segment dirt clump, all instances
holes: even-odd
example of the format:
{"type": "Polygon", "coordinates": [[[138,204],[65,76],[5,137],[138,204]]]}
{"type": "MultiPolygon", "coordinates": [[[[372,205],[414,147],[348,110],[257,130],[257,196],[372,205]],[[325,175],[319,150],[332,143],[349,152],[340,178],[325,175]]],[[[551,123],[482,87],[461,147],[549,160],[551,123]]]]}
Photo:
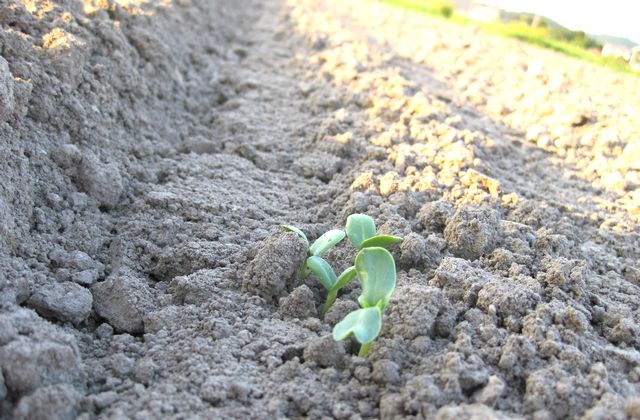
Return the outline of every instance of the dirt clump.
{"type": "Polygon", "coordinates": [[[303,239],[291,232],[286,232],[274,237],[269,238],[259,245],[256,255],[249,264],[245,273],[242,285],[243,291],[256,294],[268,300],[277,300],[287,295],[297,279],[297,274],[306,257],[307,246],[303,239]]]}
{"type": "Polygon", "coordinates": [[[499,218],[495,211],[488,209],[469,207],[460,207],[448,220],[444,232],[444,236],[448,247],[455,255],[472,260],[489,253],[494,249],[497,241],[499,218]]]}

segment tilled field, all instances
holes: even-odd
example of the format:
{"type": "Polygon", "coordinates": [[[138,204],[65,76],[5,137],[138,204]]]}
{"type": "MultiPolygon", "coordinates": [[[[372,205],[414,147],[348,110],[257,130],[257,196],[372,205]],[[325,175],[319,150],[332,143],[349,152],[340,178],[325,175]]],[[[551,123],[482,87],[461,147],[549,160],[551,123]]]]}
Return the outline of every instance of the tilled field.
{"type": "MultiPolygon", "coordinates": [[[[369,1],[276,0],[2,0],[0,10],[0,419],[177,418],[566,418],[613,419],[640,418],[640,80],[544,50],[369,1]],[[326,294],[313,276],[300,286],[295,277],[306,251],[296,235],[279,230],[282,223],[300,227],[313,239],[329,228],[341,228],[350,213],[369,213],[383,232],[405,238],[392,250],[398,265],[398,285],[368,359],[357,358],[357,345],[332,341],[331,327],[355,307],[360,286],[351,284],[323,321],[318,314],[326,294]]],[[[355,252],[345,242],[327,255],[340,273],[355,252]]]]}

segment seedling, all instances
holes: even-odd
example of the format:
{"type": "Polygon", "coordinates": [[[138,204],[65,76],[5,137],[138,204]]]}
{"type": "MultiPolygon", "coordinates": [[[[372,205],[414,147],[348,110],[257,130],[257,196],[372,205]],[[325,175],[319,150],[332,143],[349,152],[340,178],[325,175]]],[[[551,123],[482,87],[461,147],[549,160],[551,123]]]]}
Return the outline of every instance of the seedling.
{"type": "Polygon", "coordinates": [[[344,287],[352,281],[356,275],[355,267],[351,267],[347,269],[338,277],[327,261],[320,257],[345,238],[345,231],[335,229],[327,232],[321,236],[310,246],[306,235],[299,229],[292,226],[283,225],[283,229],[297,234],[304,239],[308,246],[307,253],[307,258],[304,263],[299,276],[302,281],[311,273],[315,274],[319,281],[328,290],[327,301],[323,307],[322,314],[323,317],[334,302],[340,289],[344,287]]]}
{"type": "Polygon", "coordinates": [[[347,236],[352,244],[359,250],[371,247],[380,247],[387,248],[403,240],[402,238],[390,235],[376,235],[376,229],[374,220],[370,216],[362,214],[353,214],[348,217],[345,228],[347,236]]]}
{"type": "Polygon", "coordinates": [[[342,321],[335,325],[333,332],[333,338],[337,341],[343,340],[353,334],[356,339],[361,345],[359,356],[366,357],[373,341],[380,334],[383,313],[387,306],[396,284],[396,270],[394,258],[387,250],[381,247],[363,247],[356,256],[354,269],[361,282],[362,292],[358,300],[361,308],[348,314],[342,321]]]}
{"type": "Polygon", "coordinates": [[[323,318],[336,299],[339,291],[357,277],[360,279],[362,292],[358,299],[361,308],[348,314],[342,321],[335,325],[333,332],[334,340],[341,341],[353,335],[361,345],[359,353],[359,357],[366,357],[373,342],[381,332],[382,318],[396,284],[396,270],[394,258],[385,248],[400,242],[402,238],[390,235],[376,235],[375,223],[371,217],[363,214],[354,214],[347,218],[345,230],[329,230],[310,245],[306,235],[299,229],[292,226],[281,226],[285,230],[293,232],[300,236],[307,244],[307,256],[299,275],[304,280],[310,273],[314,273],[320,282],[328,291],[327,298],[322,310],[323,318]],[[322,255],[343,240],[346,235],[358,251],[354,266],[348,268],[338,276],[322,255]]]}

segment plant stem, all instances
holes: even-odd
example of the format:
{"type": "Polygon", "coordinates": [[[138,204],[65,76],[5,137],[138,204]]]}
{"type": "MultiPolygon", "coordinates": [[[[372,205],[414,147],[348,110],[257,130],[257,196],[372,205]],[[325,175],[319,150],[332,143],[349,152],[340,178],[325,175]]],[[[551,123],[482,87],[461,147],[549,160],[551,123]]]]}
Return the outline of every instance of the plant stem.
{"type": "Polygon", "coordinates": [[[358,354],[359,357],[365,358],[367,355],[369,351],[372,344],[372,342],[370,342],[361,345],[360,350],[358,354]]]}
{"type": "Polygon", "coordinates": [[[308,266],[307,264],[307,260],[304,262],[301,269],[299,270],[298,277],[299,282],[301,283],[307,278],[311,271],[308,266]]]}
{"type": "Polygon", "coordinates": [[[323,305],[322,312],[322,318],[324,319],[325,316],[328,311],[335,301],[337,297],[337,291],[329,291],[327,297],[325,304],[323,305]]]}

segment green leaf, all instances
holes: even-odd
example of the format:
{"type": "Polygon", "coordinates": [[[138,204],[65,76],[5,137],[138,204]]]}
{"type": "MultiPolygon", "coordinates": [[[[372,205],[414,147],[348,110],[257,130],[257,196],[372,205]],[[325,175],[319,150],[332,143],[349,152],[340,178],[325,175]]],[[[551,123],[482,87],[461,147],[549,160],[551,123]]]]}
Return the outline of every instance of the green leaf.
{"type": "Polygon", "coordinates": [[[295,233],[299,236],[306,242],[308,248],[309,242],[305,234],[299,229],[293,226],[286,225],[282,225],[281,228],[286,231],[289,231],[295,233]]]}
{"type": "Polygon", "coordinates": [[[387,235],[377,235],[362,242],[361,249],[365,248],[374,247],[382,247],[387,248],[403,240],[403,238],[395,236],[387,235]]]}
{"type": "Polygon", "coordinates": [[[333,332],[333,338],[337,341],[343,340],[353,333],[359,343],[364,344],[372,342],[380,333],[382,316],[380,309],[374,306],[374,307],[359,309],[348,314],[342,321],[335,325],[333,332]]]}
{"type": "Polygon", "coordinates": [[[357,249],[361,249],[361,244],[366,240],[374,236],[375,236],[376,230],[374,221],[370,216],[363,214],[352,214],[347,219],[345,228],[347,236],[351,242],[357,249]]]}
{"type": "Polygon", "coordinates": [[[317,256],[321,256],[334,246],[344,239],[345,235],[344,231],[336,229],[329,231],[325,233],[320,237],[310,246],[309,250],[312,255],[317,256]]]}
{"type": "Polygon", "coordinates": [[[321,284],[329,291],[333,285],[336,281],[336,275],[334,271],[328,263],[328,262],[321,258],[316,256],[312,256],[306,259],[306,264],[309,268],[318,278],[321,284]]]}
{"type": "Polygon", "coordinates": [[[347,285],[357,276],[357,272],[355,266],[351,266],[341,273],[335,282],[331,289],[331,291],[337,292],[338,291],[347,285]]]}
{"type": "Polygon", "coordinates": [[[336,300],[339,290],[344,287],[348,284],[357,276],[357,272],[354,266],[353,266],[346,269],[336,280],[331,288],[328,292],[327,298],[322,310],[322,316],[324,316],[336,300]]]}
{"type": "Polygon", "coordinates": [[[396,284],[396,273],[395,262],[392,256],[386,249],[378,247],[364,248],[357,255],[355,261],[355,265],[362,287],[362,293],[358,300],[361,305],[366,308],[378,305],[380,303],[382,310],[386,307],[396,284]]]}

